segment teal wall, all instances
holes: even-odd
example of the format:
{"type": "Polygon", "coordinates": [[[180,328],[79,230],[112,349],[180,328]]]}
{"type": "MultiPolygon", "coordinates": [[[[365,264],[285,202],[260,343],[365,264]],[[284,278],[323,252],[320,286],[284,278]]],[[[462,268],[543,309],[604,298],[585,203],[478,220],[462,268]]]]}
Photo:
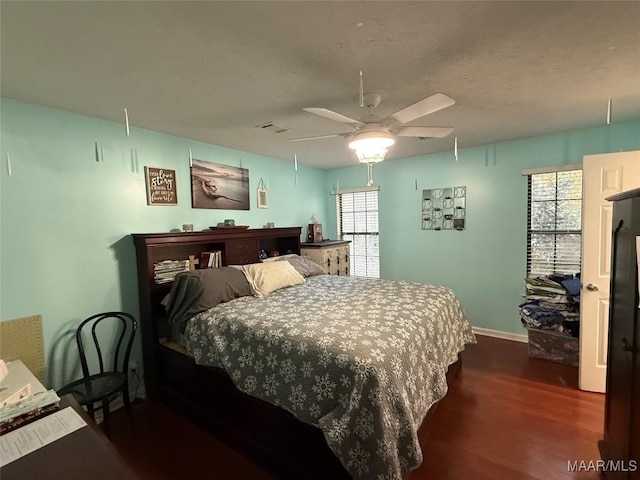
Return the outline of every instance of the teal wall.
{"type": "MultiPolygon", "coordinates": [[[[327,193],[339,183],[340,188],[362,187],[366,182],[366,169],[363,165],[326,171],[300,165],[295,186],[292,163],[135,128],[127,138],[123,125],[5,99],[0,102],[0,320],[42,313],[50,387],[59,387],[77,373],[77,355],[70,333],[80,320],[98,311],[121,309],[138,314],[135,256],[129,234],[135,232],[164,232],[190,222],[199,230],[230,217],[256,228],[272,220],[278,226],[306,225],[312,213],[319,215],[327,238],[336,238],[335,202],[327,193]],[[247,168],[250,172],[251,211],[200,210],[191,208],[188,157],[190,147],[194,158],[247,168]],[[144,165],[176,169],[179,206],[146,206],[144,165]],[[269,209],[255,209],[255,192],[260,176],[269,183],[269,209]],[[6,164],[7,154],[11,157],[13,175],[8,177],[6,164]],[[96,142],[105,160],[96,163],[96,142]]],[[[640,120],[459,150],[459,162],[455,162],[450,152],[386,161],[374,167],[375,184],[380,185],[380,223],[381,277],[438,283],[452,288],[461,300],[473,325],[513,333],[522,333],[516,308],[521,299],[526,256],[526,178],[521,175],[522,169],[580,163],[584,154],[640,149],[640,120]],[[424,231],[420,229],[421,189],[467,185],[467,226],[464,232],[424,231]]],[[[138,344],[134,353],[140,361],[138,344]]]]}
{"type": "MultiPolygon", "coordinates": [[[[379,203],[381,277],[442,284],[452,289],[459,297],[473,325],[510,333],[524,334],[518,315],[517,306],[521,301],[526,270],[526,241],[527,179],[521,173],[523,169],[570,164],[581,164],[583,155],[640,149],[640,119],[636,121],[476,147],[459,149],[459,162],[454,161],[453,151],[402,159],[385,161],[374,167],[374,182],[380,186],[379,203]],[[467,187],[467,223],[464,232],[421,230],[421,189],[462,185],[467,187]]],[[[327,190],[351,188],[365,186],[367,177],[366,166],[357,166],[328,171],[327,190]]],[[[325,236],[336,238],[335,198],[327,198],[325,236]]]]}
{"type": "MultiPolygon", "coordinates": [[[[27,104],[3,98],[0,104],[1,126],[0,217],[0,319],[5,320],[42,313],[50,387],[58,388],[77,372],[77,355],[70,333],[80,320],[96,312],[121,309],[138,314],[135,254],[129,233],[165,232],[191,222],[197,231],[233,217],[238,224],[259,228],[270,221],[279,227],[307,225],[313,212],[324,218],[326,204],[325,171],[300,165],[296,186],[292,163],[135,128],[126,137],[124,125],[27,104]],[[193,158],[250,169],[251,211],[191,209],[188,153],[191,147],[193,158]],[[144,173],[144,165],[176,169],[178,206],[147,206],[144,173]],[[269,184],[269,209],[257,209],[255,194],[260,176],[269,184]],[[7,153],[11,158],[13,176],[7,173],[7,153]],[[104,152],[104,161],[96,162],[96,141],[99,153],[104,152]]],[[[141,360],[137,344],[135,355],[141,360]]]]}

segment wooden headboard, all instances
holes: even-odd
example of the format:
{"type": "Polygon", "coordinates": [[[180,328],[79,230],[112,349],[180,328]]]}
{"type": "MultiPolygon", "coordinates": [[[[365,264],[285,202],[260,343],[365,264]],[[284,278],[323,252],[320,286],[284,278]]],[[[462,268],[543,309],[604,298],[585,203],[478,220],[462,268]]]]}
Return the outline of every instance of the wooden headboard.
{"type": "Polygon", "coordinates": [[[161,304],[162,299],[170,291],[172,282],[158,283],[154,277],[154,265],[165,260],[177,260],[200,259],[202,252],[220,251],[221,266],[239,264],[258,263],[260,251],[271,252],[277,251],[281,255],[289,253],[300,254],[300,245],[301,227],[290,228],[246,229],[236,228],[221,228],[197,232],[145,234],[132,234],[136,251],[139,295],[140,321],[145,372],[153,372],[154,350],[161,340],[169,332],[163,331],[162,321],[166,316],[164,308],[161,304]]]}

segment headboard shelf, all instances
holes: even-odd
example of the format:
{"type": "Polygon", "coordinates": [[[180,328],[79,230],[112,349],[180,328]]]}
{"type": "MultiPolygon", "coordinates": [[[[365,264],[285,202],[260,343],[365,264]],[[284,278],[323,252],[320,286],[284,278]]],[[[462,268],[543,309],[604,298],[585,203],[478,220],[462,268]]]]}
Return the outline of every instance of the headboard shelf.
{"type": "Polygon", "coordinates": [[[199,258],[202,252],[220,250],[222,259],[222,266],[233,264],[244,264],[258,262],[261,249],[267,252],[277,251],[281,254],[290,253],[300,254],[300,246],[301,227],[288,228],[244,229],[217,229],[195,232],[131,234],[136,249],[139,295],[141,329],[146,390],[151,396],[155,387],[155,351],[163,334],[158,331],[160,321],[165,312],[160,303],[163,297],[170,291],[172,282],[157,284],[154,279],[154,263],[166,260],[187,260],[191,256],[199,258]]]}

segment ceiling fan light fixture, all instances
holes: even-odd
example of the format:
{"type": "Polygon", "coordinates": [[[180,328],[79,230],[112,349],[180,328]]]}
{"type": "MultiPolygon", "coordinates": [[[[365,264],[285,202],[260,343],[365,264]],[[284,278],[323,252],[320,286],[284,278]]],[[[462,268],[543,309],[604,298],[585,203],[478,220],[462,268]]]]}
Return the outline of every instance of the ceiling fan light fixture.
{"type": "Polygon", "coordinates": [[[388,150],[395,142],[392,134],[384,131],[368,131],[356,133],[347,146],[354,150],[358,159],[362,163],[377,163],[383,161],[388,150]]]}

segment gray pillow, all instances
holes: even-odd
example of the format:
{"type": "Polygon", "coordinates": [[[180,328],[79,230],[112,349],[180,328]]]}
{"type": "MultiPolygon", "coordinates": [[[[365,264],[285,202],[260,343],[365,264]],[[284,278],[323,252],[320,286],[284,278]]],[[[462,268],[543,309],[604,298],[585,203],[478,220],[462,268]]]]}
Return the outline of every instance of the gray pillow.
{"type": "Polygon", "coordinates": [[[217,305],[243,296],[247,296],[251,294],[249,283],[242,272],[237,269],[229,267],[219,267],[199,270],[195,271],[199,275],[204,288],[198,303],[204,311],[217,305]]]}
{"type": "Polygon", "coordinates": [[[180,333],[184,333],[187,321],[198,313],[205,311],[221,303],[227,302],[236,298],[251,295],[250,284],[241,271],[230,267],[215,268],[203,269],[181,273],[176,276],[166,305],[170,325],[180,333]]]}
{"type": "Polygon", "coordinates": [[[292,256],[290,255],[277,260],[278,261],[286,261],[290,263],[294,268],[296,270],[304,277],[326,274],[326,271],[319,265],[307,257],[301,256],[292,256]]]}

